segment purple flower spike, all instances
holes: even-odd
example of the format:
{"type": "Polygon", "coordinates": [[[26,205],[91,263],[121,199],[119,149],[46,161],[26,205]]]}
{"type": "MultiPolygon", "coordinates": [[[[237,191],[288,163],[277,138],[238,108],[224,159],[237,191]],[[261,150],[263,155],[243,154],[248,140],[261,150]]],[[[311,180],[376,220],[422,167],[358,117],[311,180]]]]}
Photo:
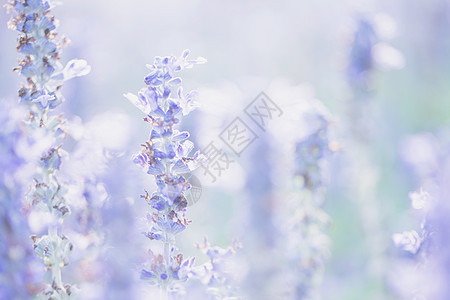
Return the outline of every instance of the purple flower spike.
{"type": "Polygon", "coordinates": [[[185,131],[181,132],[176,129],[183,115],[186,115],[189,111],[182,111],[188,106],[186,102],[190,97],[182,94],[180,85],[182,81],[180,77],[174,76],[180,71],[202,61],[196,62],[186,60],[189,52],[185,51],[180,58],[172,57],[156,57],[153,65],[146,66],[152,71],[144,80],[147,86],[139,91],[138,96],[129,93],[124,96],[146,115],[144,120],[152,125],[151,133],[148,141],[144,143],[140,154],[134,157],[133,161],[140,166],[148,166],[147,173],[154,176],[158,190],[151,195],[147,194],[140,196],[148,202],[151,213],[147,214],[147,218],[149,230],[144,235],[151,240],[163,243],[164,249],[164,255],[151,255],[149,263],[151,267],[141,271],[141,278],[153,285],[159,286],[168,294],[177,290],[180,282],[187,280],[194,259],[183,261],[183,254],[175,254],[175,236],[186,229],[189,222],[185,217],[187,201],[183,193],[191,187],[183,176],[193,170],[187,164],[195,158],[187,156],[193,147],[193,143],[188,141],[189,133],[185,131]]]}
{"type": "MultiPolygon", "coordinates": [[[[20,59],[19,64],[14,70],[26,78],[18,92],[21,103],[28,106],[27,132],[31,141],[34,137],[38,137],[41,144],[39,162],[27,195],[27,208],[36,207],[50,216],[47,227],[47,233],[40,237],[31,234],[34,254],[42,260],[47,270],[51,270],[51,276],[45,276],[48,281],[41,289],[37,289],[38,297],[48,299],[76,299],[77,289],[70,285],[62,283],[62,268],[68,264],[68,256],[73,248],[72,244],[61,232],[63,220],[71,214],[71,210],[66,201],[67,186],[56,178],[61,167],[61,158],[65,153],[60,145],[61,139],[66,136],[65,125],[66,121],[60,116],[54,114],[54,110],[65,100],[60,91],[64,82],[74,77],[86,75],[90,72],[90,67],[85,60],[71,60],[64,69],[60,61],[61,48],[68,42],[55,32],[57,21],[51,14],[50,7],[50,1],[40,0],[9,0],[6,6],[13,16],[8,24],[9,28],[18,31],[18,50],[20,59]]],[[[28,154],[33,157],[33,153],[28,154]]]]}

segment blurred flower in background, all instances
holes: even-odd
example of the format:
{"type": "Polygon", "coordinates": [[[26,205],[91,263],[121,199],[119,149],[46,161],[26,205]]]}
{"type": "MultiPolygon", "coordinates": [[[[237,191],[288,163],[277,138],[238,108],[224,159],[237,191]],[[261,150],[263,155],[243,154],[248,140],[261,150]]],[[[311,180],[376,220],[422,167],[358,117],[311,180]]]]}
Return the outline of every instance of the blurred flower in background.
{"type": "Polygon", "coordinates": [[[448,201],[449,161],[449,139],[448,130],[444,130],[435,135],[428,133],[420,133],[416,135],[406,137],[403,144],[414,147],[403,147],[402,152],[405,160],[417,175],[417,181],[421,187],[418,191],[409,194],[411,205],[415,212],[415,216],[420,222],[420,229],[406,231],[392,235],[392,239],[395,245],[399,250],[399,257],[392,275],[392,285],[399,296],[406,298],[445,299],[450,296],[450,291],[447,284],[449,276],[447,268],[449,262],[448,237],[450,225],[448,221],[449,207],[448,201]],[[432,149],[428,160],[424,160],[428,156],[424,155],[413,161],[410,155],[413,149],[432,149]],[[434,163],[435,158],[440,164],[434,163]],[[423,172],[426,167],[427,172],[423,172]]]}
{"type": "Polygon", "coordinates": [[[39,277],[43,275],[39,263],[33,253],[29,237],[31,232],[26,214],[27,209],[24,197],[32,172],[34,163],[44,148],[38,142],[26,135],[26,128],[22,120],[27,112],[19,108],[11,101],[3,99],[0,103],[0,119],[2,126],[0,132],[0,173],[1,177],[0,184],[0,214],[1,218],[0,235],[0,299],[27,299],[38,293],[40,281],[39,277]]]}

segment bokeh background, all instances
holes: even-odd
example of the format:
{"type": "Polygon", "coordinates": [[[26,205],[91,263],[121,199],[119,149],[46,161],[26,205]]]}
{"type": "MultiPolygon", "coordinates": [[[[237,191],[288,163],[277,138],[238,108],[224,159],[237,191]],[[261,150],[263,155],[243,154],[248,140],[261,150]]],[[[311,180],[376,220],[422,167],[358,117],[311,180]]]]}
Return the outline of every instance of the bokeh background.
{"type": "MultiPolygon", "coordinates": [[[[390,240],[393,233],[419,227],[419,221],[411,214],[408,193],[419,188],[417,178],[405,159],[405,152],[414,158],[416,149],[411,149],[404,143],[408,136],[423,132],[438,132],[448,127],[450,84],[450,2],[445,0],[353,1],[257,1],[179,0],[157,1],[66,0],[52,11],[61,22],[58,31],[73,41],[63,52],[62,61],[74,58],[86,59],[93,68],[90,74],[67,83],[63,89],[66,100],[61,109],[69,119],[81,118],[85,123],[101,116],[116,125],[91,128],[93,137],[112,144],[127,158],[139,150],[139,144],[147,138],[148,130],[139,111],[122,96],[126,92],[138,92],[148,71],[145,67],[155,56],[178,55],[186,48],[190,49],[193,57],[202,56],[208,59],[208,63],[183,73],[185,89],[198,89],[201,108],[187,118],[183,126],[189,129],[199,149],[208,145],[262,90],[283,109],[289,110],[289,104],[309,97],[321,100],[332,115],[331,130],[340,150],[331,157],[329,186],[323,208],[333,221],[328,230],[331,240],[330,257],[326,265],[321,293],[324,299],[397,299],[390,281],[395,252],[390,240]],[[365,73],[367,92],[361,101],[356,97],[349,80],[348,70],[352,60],[355,34],[362,19],[370,22],[377,34],[376,42],[384,45],[375,62],[365,73]],[[363,160],[352,145],[352,128],[356,126],[367,132],[366,139],[359,140],[366,154],[363,160]],[[363,105],[368,117],[355,123],[351,116],[352,107],[363,105]],[[369,178],[367,183],[355,182],[352,168],[359,168],[360,175],[369,178]]],[[[192,245],[206,235],[216,244],[226,246],[235,237],[242,237],[248,234],[239,224],[252,191],[246,183],[246,174],[259,164],[249,161],[263,144],[258,143],[237,161],[237,165],[214,183],[202,181],[202,195],[199,201],[190,207],[191,226],[179,238],[180,247],[186,254],[197,255],[192,245]]],[[[9,18],[4,9],[0,11],[0,98],[16,100],[21,78],[11,71],[16,64],[16,33],[7,29],[6,23],[9,18]]],[[[131,204],[128,214],[138,224],[146,204],[138,197],[144,188],[151,189],[153,180],[136,171],[130,161],[130,171],[114,165],[117,176],[132,182],[125,191],[120,191],[114,201],[131,204]]],[[[125,230],[119,238],[140,238],[138,233],[129,235],[125,230]]],[[[267,137],[272,148],[284,140],[267,137]]],[[[276,122],[293,123],[287,114],[276,122]]],[[[279,131],[271,134],[289,137],[290,131],[279,131]]],[[[143,247],[145,240],[136,243],[143,247]]]]}

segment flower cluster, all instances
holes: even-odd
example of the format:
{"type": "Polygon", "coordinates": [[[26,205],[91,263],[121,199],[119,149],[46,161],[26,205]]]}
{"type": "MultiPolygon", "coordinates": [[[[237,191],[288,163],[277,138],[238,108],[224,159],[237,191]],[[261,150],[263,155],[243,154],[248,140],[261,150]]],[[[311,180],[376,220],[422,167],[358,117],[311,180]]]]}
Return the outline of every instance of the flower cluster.
{"type": "Polygon", "coordinates": [[[242,291],[260,299],[269,299],[278,288],[277,283],[273,278],[277,275],[276,264],[266,258],[277,255],[275,246],[280,233],[275,218],[277,211],[277,206],[276,189],[274,185],[274,180],[276,168],[276,153],[270,143],[272,136],[270,133],[265,133],[254,146],[249,149],[251,152],[249,163],[246,167],[247,174],[246,187],[247,193],[246,202],[241,205],[245,208],[245,215],[241,218],[245,218],[246,225],[245,235],[239,238],[245,246],[241,252],[246,256],[245,262],[248,270],[242,284],[242,291]]]}
{"type": "Polygon", "coordinates": [[[42,137],[48,141],[48,146],[41,156],[34,180],[27,197],[30,206],[36,206],[38,210],[47,215],[48,233],[40,237],[32,236],[35,254],[43,260],[45,264],[52,272],[52,280],[42,293],[43,298],[60,299],[70,298],[74,290],[70,285],[63,284],[61,277],[61,268],[67,264],[67,256],[73,247],[66,237],[58,232],[64,218],[70,214],[70,209],[64,197],[67,192],[67,187],[57,179],[56,175],[60,169],[62,157],[66,154],[59,143],[58,139],[64,138],[66,134],[64,127],[66,122],[61,116],[49,115],[49,113],[60,105],[63,100],[60,90],[64,82],[71,78],[87,74],[91,69],[84,60],[72,60],[64,68],[59,61],[61,49],[67,44],[67,40],[63,38],[59,40],[55,31],[59,22],[49,13],[53,2],[44,0],[11,0],[7,5],[8,10],[13,14],[8,27],[19,32],[17,51],[21,58],[19,65],[15,70],[27,79],[19,92],[20,101],[29,107],[29,117],[27,123],[30,135],[42,137]]]}
{"type": "Polygon", "coordinates": [[[23,194],[30,178],[27,172],[32,165],[31,163],[40,150],[38,143],[28,137],[21,119],[24,111],[3,100],[0,104],[0,121],[2,125],[0,129],[0,217],[1,221],[0,226],[0,299],[23,299],[32,297],[38,287],[36,280],[38,271],[33,269],[33,264],[36,260],[29,245],[28,238],[30,231],[24,209],[23,194]]]}
{"type": "Polygon", "coordinates": [[[169,252],[169,264],[168,266],[162,254],[155,255],[150,249],[149,252],[149,265],[141,270],[140,278],[147,281],[151,284],[161,286],[166,288],[170,294],[176,294],[181,287],[176,283],[182,282],[187,280],[193,266],[195,258],[191,258],[183,260],[183,254],[179,253],[176,253],[176,248],[172,247],[169,252]]]}
{"type": "Polygon", "coordinates": [[[347,70],[347,80],[355,92],[366,92],[368,88],[369,80],[371,73],[374,68],[373,48],[378,39],[373,25],[371,21],[365,17],[359,16],[356,21],[356,28],[351,46],[349,60],[347,70]]]}
{"type": "MultiPolygon", "coordinates": [[[[448,284],[450,273],[447,267],[450,262],[450,257],[448,236],[450,225],[448,217],[450,210],[450,206],[448,202],[449,188],[447,184],[450,178],[450,158],[448,149],[448,134],[443,133],[438,138],[438,144],[432,135],[417,135],[412,138],[423,143],[432,143],[427,147],[433,150],[430,154],[441,163],[436,165],[429,161],[428,172],[422,173],[417,170],[417,174],[427,174],[419,180],[426,187],[409,194],[411,205],[417,215],[421,216],[420,230],[410,230],[392,235],[392,240],[402,255],[399,259],[401,263],[394,276],[401,274],[404,281],[394,280],[397,292],[404,297],[411,297],[427,299],[447,299],[450,295],[448,284]]],[[[424,160],[414,166],[415,169],[422,169],[424,160]]]]}
{"type": "MultiPolygon", "coordinates": [[[[418,211],[424,213],[419,232],[415,230],[411,230],[398,233],[392,235],[392,239],[395,246],[399,249],[401,256],[398,257],[397,265],[393,270],[393,276],[401,276],[402,280],[394,279],[393,282],[395,288],[394,292],[398,293],[403,297],[410,297],[428,299],[444,299],[447,297],[442,298],[436,297],[442,290],[442,283],[436,282],[432,284],[428,282],[426,277],[432,273],[435,274],[443,275],[439,266],[441,254],[445,254],[446,238],[443,238],[441,230],[445,233],[447,229],[440,226],[440,223],[446,223],[440,212],[435,210],[439,207],[448,213],[446,205],[439,205],[432,199],[428,193],[421,190],[420,194],[418,193],[411,193],[410,198],[413,208],[418,211]],[[417,201],[416,197],[426,198],[428,201],[435,202],[433,210],[430,205],[420,208],[413,205],[417,201]],[[430,286],[435,288],[431,290],[427,290],[430,286]],[[418,281],[422,283],[421,285],[417,285],[418,281]],[[425,282],[428,284],[421,286],[425,282]]],[[[447,279],[449,275],[441,277],[447,279]]]]}
{"type": "MultiPolygon", "coordinates": [[[[387,239],[383,225],[380,201],[377,189],[380,182],[378,175],[380,171],[379,167],[374,164],[373,141],[380,129],[378,117],[378,104],[374,101],[374,82],[373,78],[378,69],[391,68],[401,68],[403,57],[398,51],[389,45],[385,41],[393,36],[396,23],[383,13],[367,14],[360,14],[355,17],[355,26],[349,52],[346,78],[348,86],[351,92],[346,114],[345,130],[341,133],[347,138],[343,142],[346,151],[341,157],[341,164],[347,166],[342,171],[347,175],[342,183],[346,188],[347,198],[354,202],[358,211],[355,221],[360,224],[364,235],[364,241],[357,247],[364,247],[368,250],[364,262],[367,272],[360,274],[368,281],[382,285],[386,277],[387,256],[385,250],[387,239]],[[385,26],[391,26],[391,35],[386,34],[385,26]]],[[[385,290],[379,290],[376,298],[386,298],[385,290]]]]}
{"type": "Polygon", "coordinates": [[[354,30],[351,41],[346,70],[346,80],[351,93],[352,102],[348,108],[348,132],[360,140],[366,141],[374,136],[378,127],[375,117],[378,109],[372,99],[375,91],[373,78],[377,70],[384,69],[401,69],[404,65],[404,59],[401,53],[387,42],[395,33],[395,22],[387,15],[382,13],[372,14],[363,14],[359,13],[355,18],[354,30]],[[387,26],[391,26],[391,34],[387,34],[383,29],[387,26]]]}
{"type": "Polygon", "coordinates": [[[355,19],[355,28],[351,45],[350,44],[348,64],[346,71],[347,80],[353,92],[355,97],[362,101],[366,99],[371,89],[372,82],[371,78],[375,69],[401,69],[404,65],[404,59],[402,54],[396,49],[391,46],[387,41],[395,35],[395,22],[387,15],[383,13],[379,13],[372,15],[359,13],[355,19]]]}
{"type": "Polygon", "coordinates": [[[197,244],[197,248],[205,254],[209,259],[209,261],[201,266],[197,267],[195,271],[193,272],[195,277],[199,279],[207,288],[207,292],[211,297],[211,299],[233,299],[237,300],[242,298],[236,296],[236,288],[237,290],[236,282],[233,280],[236,274],[236,268],[233,268],[233,259],[238,249],[243,247],[238,241],[234,241],[232,245],[227,248],[223,248],[216,246],[211,246],[207,239],[205,238],[202,244],[197,244]]]}
{"type": "Polygon", "coordinates": [[[76,248],[76,252],[72,253],[69,267],[76,276],[80,299],[111,299],[138,298],[135,289],[135,271],[128,266],[136,262],[138,253],[136,243],[140,237],[139,233],[131,234],[129,229],[133,226],[135,218],[130,201],[126,201],[133,177],[129,173],[136,171],[129,162],[129,158],[125,154],[128,143],[130,119],[126,116],[118,113],[105,112],[97,115],[90,120],[84,122],[73,120],[68,131],[70,136],[77,141],[71,151],[70,160],[64,162],[64,168],[60,174],[69,180],[69,193],[64,197],[71,205],[71,217],[64,220],[64,229],[76,248]]]}
{"type": "Polygon", "coordinates": [[[329,121],[324,114],[314,113],[308,117],[311,119],[310,121],[316,128],[296,145],[296,150],[295,176],[301,177],[305,188],[314,192],[323,187],[326,183],[326,175],[324,174],[325,170],[323,166],[324,158],[328,156],[331,152],[329,139],[328,138],[328,125],[329,121]]]}
{"type": "Polygon", "coordinates": [[[9,28],[19,32],[17,51],[23,56],[15,70],[27,79],[25,84],[19,91],[19,96],[21,101],[30,105],[33,118],[39,121],[39,125],[45,121],[44,116],[45,112],[55,108],[63,102],[63,97],[60,91],[63,82],[74,77],[86,75],[91,69],[84,60],[72,60],[64,68],[60,62],[60,54],[61,50],[68,42],[66,38],[58,39],[55,30],[58,25],[58,21],[49,13],[53,2],[46,0],[11,0],[7,6],[9,10],[13,15],[8,24],[9,28]]]}
{"type": "Polygon", "coordinates": [[[295,158],[294,177],[300,179],[295,182],[294,189],[297,189],[289,206],[288,220],[285,229],[287,233],[283,242],[285,249],[287,268],[294,268],[297,272],[290,272],[292,277],[287,276],[289,299],[309,299],[317,297],[317,287],[321,280],[324,265],[329,252],[328,246],[329,242],[325,230],[329,223],[329,218],[321,207],[323,200],[323,191],[327,183],[326,177],[327,161],[332,151],[328,134],[329,126],[329,118],[327,112],[314,108],[304,116],[312,127],[312,131],[297,143],[295,151],[295,158]]]}
{"type": "Polygon", "coordinates": [[[157,190],[151,194],[147,193],[141,196],[149,205],[151,211],[147,215],[148,231],[144,233],[147,238],[163,242],[164,248],[164,255],[150,255],[150,268],[141,270],[141,278],[169,292],[177,282],[187,279],[186,268],[192,265],[193,259],[183,261],[183,255],[175,255],[175,236],[186,228],[189,222],[185,216],[186,208],[188,203],[184,193],[192,187],[183,175],[192,171],[201,163],[202,157],[197,150],[193,156],[189,156],[194,146],[192,142],[188,140],[189,133],[185,131],[181,132],[174,128],[180,124],[182,116],[186,115],[196,106],[195,99],[195,92],[184,94],[181,85],[181,78],[176,77],[176,73],[197,64],[204,63],[205,59],[188,60],[189,51],[185,50],[179,59],[173,56],[165,57],[156,57],[153,65],[147,65],[151,72],[145,79],[146,87],[140,90],[137,96],[130,93],[124,95],[147,116],[143,120],[152,126],[149,140],[142,144],[143,149],[134,158],[134,162],[155,178],[157,190]]]}
{"type": "MultiPolygon", "coordinates": [[[[395,245],[400,249],[409,253],[414,256],[418,255],[421,250],[423,250],[422,245],[424,241],[429,234],[425,225],[427,219],[424,219],[421,226],[422,230],[421,235],[415,230],[405,231],[401,233],[393,234],[392,238],[395,245]]],[[[421,191],[409,193],[409,197],[411,201],[411,206],[415,209],[420,211],[423,210],[427,210],[430,206],[431,202],[431,198],[430,194],[422,189],[419,190],[421,191]]]]}

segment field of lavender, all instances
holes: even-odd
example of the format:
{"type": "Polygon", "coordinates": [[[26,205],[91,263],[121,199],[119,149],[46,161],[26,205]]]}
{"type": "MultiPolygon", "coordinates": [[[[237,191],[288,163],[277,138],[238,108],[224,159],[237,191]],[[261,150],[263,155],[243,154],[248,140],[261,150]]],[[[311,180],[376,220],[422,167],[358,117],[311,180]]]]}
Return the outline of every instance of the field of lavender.
{"type": "Polygon", "coordinates": [[[179,300],[184,299],[331,300],[450,299],[450,101],[450,2],[446,0],[364,0],[208,1],[6,0],[0,16],[0,300],[45,299],[121,300],[126,299],[179,300]]]}

